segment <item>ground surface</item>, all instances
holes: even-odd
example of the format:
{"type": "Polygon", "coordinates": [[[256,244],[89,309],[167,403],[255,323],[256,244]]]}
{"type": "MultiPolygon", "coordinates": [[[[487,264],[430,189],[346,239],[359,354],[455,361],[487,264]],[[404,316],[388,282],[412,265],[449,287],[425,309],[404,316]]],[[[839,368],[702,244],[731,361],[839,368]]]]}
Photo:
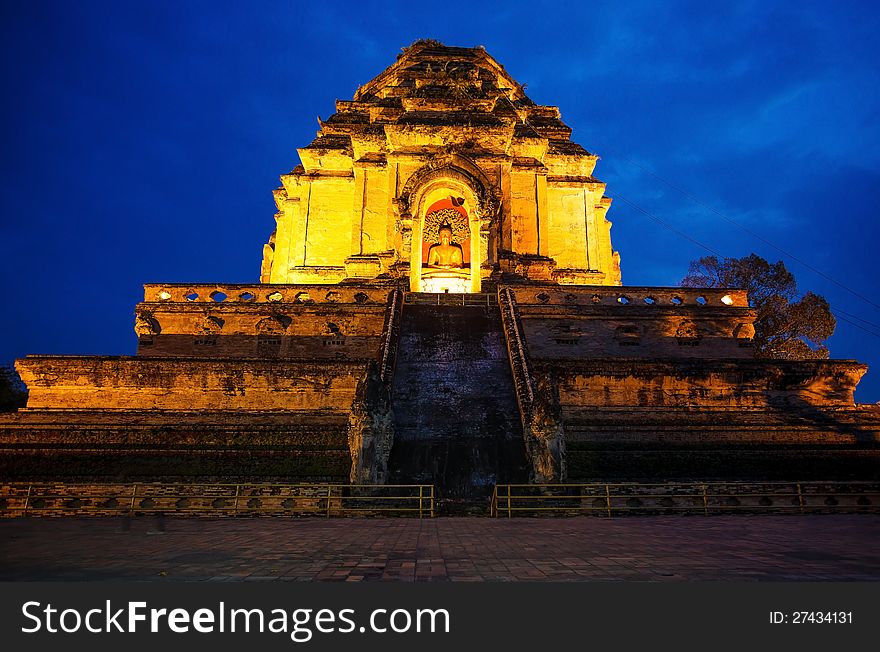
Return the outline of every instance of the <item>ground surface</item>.
{"type": "Polygon", "coordinates": [[[628,580],[651,581],[751,580],[880,580],[880,515],[741,515],[712,517],[662,516],[604,519],[587,517],[530,519],[449,518],[425,519],[257,519],[225,520],[136,518],[127,523],[122,519],[21,519],[0,521],[0,580],[176,580],[199,581],[246,580],[541,581],[628,580]]]}

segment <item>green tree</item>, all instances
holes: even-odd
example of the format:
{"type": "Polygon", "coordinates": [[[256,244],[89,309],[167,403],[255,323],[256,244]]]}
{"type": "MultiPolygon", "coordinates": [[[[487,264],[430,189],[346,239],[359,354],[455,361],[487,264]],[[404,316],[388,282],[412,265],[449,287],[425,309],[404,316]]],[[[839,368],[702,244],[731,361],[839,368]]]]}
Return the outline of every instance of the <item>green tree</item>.
{"type": "Polygon", "coordinates": [[[27,390],[14,368],[10,366],[0,366],[0,412],[9,411],[13,411],[25,406],[27,401],[27,390]]]}
{"type": "Polygon", "coordinates": [[[756,357],[791,359],[821,359],[830,357],[824,342],[835,332],[836,320],[825,297],[809,292],[799,298],[795,279],[781,260],[772,264],[755,253],[742,258],[725,258],[720,260],[714,256],[704,257],[690,263],[688,273],[680,284],[684,287],[742,288],[748,291],[750,305],[756,309],[755,334],[754,340],[756,357]]]}

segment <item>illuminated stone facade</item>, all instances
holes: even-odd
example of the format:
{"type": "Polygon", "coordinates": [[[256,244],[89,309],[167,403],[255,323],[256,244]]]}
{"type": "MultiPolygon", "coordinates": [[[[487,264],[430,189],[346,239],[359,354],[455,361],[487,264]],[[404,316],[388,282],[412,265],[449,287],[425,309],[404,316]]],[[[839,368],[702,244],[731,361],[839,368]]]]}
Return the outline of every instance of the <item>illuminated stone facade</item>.
{"type": "Polygon", "coordinates": [[[621,286],[619,259],[611,244],[604,184],[591,176],[597,158],[573,142],[555,107],[537,106],[486,51],[419,42],[324,121],[316,141],[299,150],[302,165],[282,177],[275,230],[265,248],[259,285],[147,284],[135,315],[137,356],[28,356],[15,364],[29,390],[28,408],[0,417],[0,476],[26,480],[80,479],[407,482],[435,483],[440,498],[484,501],[494,482],[586,480],[836,479],[875,478],[879,475],[880,406],[854,405],[853,392],[867,366],[854,361],[767,361],[753,358],[754,313],[743,290],[621,286]]]}
{"type": "Polygon", "coordinates": [[[264,249],[262,283],[324,283],[381,278],[409,278],[410,291],[424,291],[435,285],[425,275],[427,247],[438,240],[436,226],[429,217],[442,211],[460,216],[455,238],[464,249],[467,272],[462,290],[479,293],[483,280],[504,273],[529,279],[571,284],[620,285],[619,255],[611,248],[610,223],[605,216],[612,200],[604,196],[605,184],[592,176],[598,158],[570,139],[571,130],[561,119],[558,107],[536,105],[505,69],[481,48],[449,48],[424,41],[407,49],[391,67],[357,90],[352,101],[336,101],[336,113],[321,121],[317,139],[299,151],[302,164],[281,178],[283,186],[275,191],[277,228],[264,249]]]}

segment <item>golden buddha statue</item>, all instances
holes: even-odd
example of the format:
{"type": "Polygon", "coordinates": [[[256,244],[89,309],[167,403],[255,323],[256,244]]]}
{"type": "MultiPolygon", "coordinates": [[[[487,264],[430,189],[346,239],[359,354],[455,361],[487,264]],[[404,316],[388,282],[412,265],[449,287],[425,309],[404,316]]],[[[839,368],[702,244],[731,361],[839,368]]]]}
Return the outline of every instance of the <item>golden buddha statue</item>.
{"type": "Polygon", "coordinates": [[[463,255],[461,246],[452,242],[452,229],[448,221],[444,221],[438,228],[438,237],[440,242],[432,245],[429,249],[427,265],[430,267],[451,268],[463,268],[463,255]]]}

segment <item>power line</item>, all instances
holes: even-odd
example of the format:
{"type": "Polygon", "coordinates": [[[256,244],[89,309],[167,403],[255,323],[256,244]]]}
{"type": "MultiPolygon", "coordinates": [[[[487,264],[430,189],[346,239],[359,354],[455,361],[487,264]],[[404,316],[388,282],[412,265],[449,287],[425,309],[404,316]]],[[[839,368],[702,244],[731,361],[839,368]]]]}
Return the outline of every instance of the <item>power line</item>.
{"type": "Polygon", "coordinates": [[[717,256],[721,257],[721,255],[710,247],[681,231],[659,217],[623,196],[615,192],[613,198],[618,199],[631,206],[665,228],[696,245],[717,256]]]}
{"type": "Polygon", "coordinates": [[[880,325],[877,324],[852,314],[839,309],[840,308],[834,308],[835,311],[847,316],[851,319],[854,319],[870,326],[877,329],[880,331],[880,325]]]}
{"type": "MultiPolygon", "coordinates": [[[[676,228],[669,223],[650,211],[615,192],[615,198],[619,199],[648,217],[665,228],[696,245],[717,256],[722,256],[707,245],[676,228]]],[[[880,332],[873,331],[851,320],[857,320],[869,325],[880,330],[880,326],[869,321],[829,305],[829,310],[839,319],[873,336],[880,338],[880,332]],[[849,318],[842,316],[846,314],[849,318]]]]}
{"type": "Polygon", "coordinates": [[[876,308],[880,309],[880,305],[862,294],[840,282],[791,253],[729,217],[687,190],[675,185],[652,170],[627,157],[611,151],[613,155],[637,167],[709,211],[784,255],[818,275],[871,305],[876,308]]]}
{"type": "Polygon", "coordinates": [[[838,311],[832,308],[831,310],[835,315],[836,318],[841,320],[875,337],[880,338],[880,333],[872,331],[838,314],[838,311]]]}

